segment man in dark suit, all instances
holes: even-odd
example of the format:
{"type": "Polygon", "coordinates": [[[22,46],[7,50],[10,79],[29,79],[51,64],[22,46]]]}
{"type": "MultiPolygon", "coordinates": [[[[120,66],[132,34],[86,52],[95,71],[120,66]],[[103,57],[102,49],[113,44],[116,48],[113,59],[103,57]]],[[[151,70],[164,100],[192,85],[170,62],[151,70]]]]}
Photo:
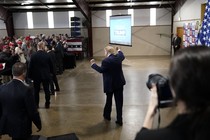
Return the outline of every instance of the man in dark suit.
{"type": "Polygon", "coordinates": [[[32,132],[32,122],[35,124],[39,131],[40,131],[42,126],[41,124],[41,120],[35,104],[32,87],[30,87],[24,82],[26,73],[26,65],[20,62],[18,62],[13,65],[12,70],[13,78],[14,79],[9,82],[0,86],[0,135],[7,134],[12,137],[13,140],[26,140],[31,136],[32,132]]]}
{"type": "Polygon", "coordinates": [[[105,54],[106,58],[102,61],[102,63],[101,67],[96,64],[94,59],[91,60],[91,67],[100,73],[104,74],[103,75],[103,78],[104,92],[107,95],[106,102],[103,115],[104,119],[109,121],[111,120],[112,100],[113,95],[114,95],[116,106],[117,114],[117,118],[116,123],[121,126],[122,126],[123,122],[122,118],[123,98],[123,86],[126,84],[124,76],[122,69],[122,62],[124,59],[125,58],[123,53],[117,48],[118,53],[115,55],[114,53],[115,51],[113,47],[109,46],[108,46],[103,50],[105,50],[105,54]]]}
{"type": "Polygon", "coordinates": [[[40,84],[42,83],[45,94],[45,108],[49,108],[50,106],[50,91],[49,86],[51,77],[54,72],[53,69],[53,65],[49,55],[44,50],[44,46],[45,48],[44,42],[39,42],[37,46],[38,51],[33,54],[32,54],[29,65],[29,70],[28,74],[29,78],[33,80],[34,82],[34,89],[35,101],[38,108],[39,106],[39,100],[40,84]]]}
{"type": "Polygon", "coordinates": [[[179,35],[177,33],[176,36],[173,38],[172,43],[174,51],[174,55],[176,52],[177,51],[180,49],[182,40],[181,41],[181,37],[177,36],[179,35]]]}
{"type": "Polygon", "coordinates": [[[55,91],[60,91],[60,90],[56,74],[56,59],[54,51],[52,50],[52,46],[50,45],[48,45],[46,50],[50,57],[52,62],[53,62],[53,69],[54,73],[52,74],[50,83],[51,95],[54,95],[55,93],[55,91]],[[54,83],[56,88],[55,90],[54,88],[54,83]]]}
{"type": "Polygon", "coordinates": [[[57,35],[56,40],[55,52],[57,63],[57,65],[56,63],[58,70],[58,74],[62,74],[64,70],[63,65],[64,51],[63,45],[62,44],[60,40],[60,36],[59,38],[57,35]]]}

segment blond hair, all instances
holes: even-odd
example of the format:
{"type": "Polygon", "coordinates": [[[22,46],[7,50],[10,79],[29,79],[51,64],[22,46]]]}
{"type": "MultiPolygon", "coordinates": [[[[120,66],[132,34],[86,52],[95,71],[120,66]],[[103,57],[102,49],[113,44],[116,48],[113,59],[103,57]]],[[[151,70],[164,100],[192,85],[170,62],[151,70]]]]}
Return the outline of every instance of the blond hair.
{"type": "Polygon", "coordinates": [[[44,42],[40,41],[37,45],[37,47],[39,50],[43,50],[45,46],[44,42]]]}
{"type": "Polygon", "coordinates": [[[111,46],[107,46],[104,48],[108,53],[112,54],[115,54],[115,49],[111,46]]]}

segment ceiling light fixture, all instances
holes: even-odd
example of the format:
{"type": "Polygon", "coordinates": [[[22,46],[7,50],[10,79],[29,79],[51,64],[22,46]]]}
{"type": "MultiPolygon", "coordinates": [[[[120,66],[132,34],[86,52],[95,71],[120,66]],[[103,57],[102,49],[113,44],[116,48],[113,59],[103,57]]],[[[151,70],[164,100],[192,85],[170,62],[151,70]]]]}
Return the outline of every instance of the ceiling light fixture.
{"type": "Polygon", "coordinates": [[[68,7],[69,7],[71,8],[76,6],[72,5],[68,5],[68,7]]]}
{"type": "Polygon", "coordinates": [[[108,7],[114,5],[112,3],[109,3],[105,5],[108,6],[108,7]]]}
{"type": "Polygon", "coordinates": [[[34,7],[32,6],[25,6],[26,9],[32,9],[34,7]]]}
{"type": "Polygon", "coordinates": [[[24,1],[24,2],[20,4],[22,5],[28,5],[34,2],[31,0],[27,0],[29,1],[24,1]]]}
{"type": "Polygon", "coordinates": [[[47,3],[51,3],[56,1],[55,0],[47,0],[47,3]]]}

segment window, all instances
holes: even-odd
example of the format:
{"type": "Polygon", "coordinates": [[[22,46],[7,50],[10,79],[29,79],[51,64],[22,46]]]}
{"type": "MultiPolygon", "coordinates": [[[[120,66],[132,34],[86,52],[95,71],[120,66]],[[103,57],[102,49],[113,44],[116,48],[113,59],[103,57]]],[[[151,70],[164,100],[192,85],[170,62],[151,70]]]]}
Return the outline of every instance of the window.
{"type": "Polygon", "coordinates": [[[109,27],[110,17],[112,14],[112,10],[106,10],[106,26],[109,27]]]}
{"type": "Polygon", "coordinates": [[[55,0],[47,0],[47,3],[51,3],[56,1],[55,0]]]}
{"type": "Polygon", "coordinates": [[[156,25],[156,8],[151,8],[150,11],[150,26],[156,25]]]}
{"type": "Polygon", "coordinates": [[[27,17],[28,29],[33,29],[34,28],[33,23],[33,16],[32,12],[27,12],[27,17]]]}
{"type": "Polygon", "coordinates": [[[131,26],[134,26],[134,10],[132,9],[128,9],[128,14],[132,15],[131,16],[131,26]]]}
{"type": "Polygon", "coordinates": [[[53,13],[54,12],[50,11],[48,13],[48,27],[50,28],[54,28],[54,20],[53,13]]]}

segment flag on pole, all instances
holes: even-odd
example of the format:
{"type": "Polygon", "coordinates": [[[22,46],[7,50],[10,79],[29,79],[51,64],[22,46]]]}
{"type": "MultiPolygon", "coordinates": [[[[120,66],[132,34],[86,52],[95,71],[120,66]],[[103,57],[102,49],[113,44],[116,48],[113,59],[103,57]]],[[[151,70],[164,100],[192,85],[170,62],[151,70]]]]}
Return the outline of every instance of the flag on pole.
{"type": "Polygon", "coordinates": [[[206,46],[210,47],[210,0],[207,1],[209,2],[207,2],[205,11],[204,18],[202,23],[202,27],[200,29],[197,39],[196,44],[198,44],[199,40],[201,44],[206,46]]]}

